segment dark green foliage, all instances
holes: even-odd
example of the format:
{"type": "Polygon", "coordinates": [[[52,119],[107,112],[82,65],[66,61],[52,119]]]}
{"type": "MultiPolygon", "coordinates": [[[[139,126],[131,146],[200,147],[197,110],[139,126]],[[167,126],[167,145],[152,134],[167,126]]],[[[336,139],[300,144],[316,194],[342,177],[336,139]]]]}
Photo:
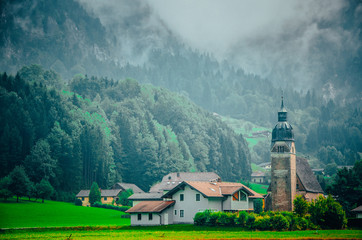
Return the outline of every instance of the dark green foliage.
{"type": "Polygon", "coordinates": [[[117,204],[121,204],[123,206],[132,206],[132,201],[127,199],[129,198],[127,197],[129,197],[133,194],[133,190],[131,189],[127,189],[126,191],[122,191],[119,196],[119,198],[117,202],[117,204]]]}
{"type": "Polygon", "coordinates": [[[102,203],[98,201],[99,202],[95,202],[92,206],[93,207],[102,208],[111,209],[124,212],[128,210],[129,208],[130,210],[130,206],[117,206],[109,204],[102,204],[102,203]]]}
{"type": "Polygon", "coordinates": [[[347,225],[347,220],[345,212],[340,204],[337,202],[329,195],[326,199],[322,195],[315,201],[310,204],[309,211],[313,224],[318,225],[323,229],[344,229],[347,225]]]}
{"type": "Polygon", "coordinates": [[[247,220],[248,216],[248,213],[245,211],[240,211],[237,219],[239,225],[243,227],[247,226],[246,225],[247,220]]]}
{"type": "Polygon", "coordinates": [[[29,193],[30,187],[30,181],[26,173],[25,172],[24,167],[20,166],[16,166],[12,172],[9,175],[10,180],[9,189],[16,197],[17,195],[17,202],[19,201],[19,197],[25,196],[29,193]]]}
{"type": "Polygon", "coordinates": [[[218,225],[223,226],[232,226],[236,224],[236,220],[237,216],[235,213],[225,212],[221,212],[219,216],[218,222],[217,220],[218,225]]]}
{"type": "Polygon", "coordinates": [[[254,212],[257,214],[261,213],[263,210],[263,199],[254,199],[254,212]]]}
{"type": "Polygon", "coordinates": [[[308,211],[308,206],[309,206],[308,202],[302,197],[303,196],[297,195],[293,202],[294,208],[293,212],[298,216],[300,217],[304,217],[308,211]]]}
{"type": "Polygon", "coordinates": [[[79,198],[75,198],[74,204],[77,206],[82,206],[82,202],[79,198]]]}
{"type": "Polygon", "coordinates": [[[9,185],[10,187],[11,180],[9,176],[7,176],[0,179],[0,198],[4,198],[2,199],[6,200],[14,195],[13,194],[9,189],[9,185]]]}
{"type": "Polygon", "coordinates": [[[102,201],[101,200],[101,192],[99,188],[97,183],[95,182],[93,182],[91,187],[90,189],[89,198],[89,202],[91,205],[91,207],[94,203],[102,201]]]}
{"type": "Polygon", "coordinates": [[[210,226],[214,226],[218,225],[218,221],[220,217],[220,214],[222,213],[218,212],[210,212],[208,215],[207,219],[206,220],[206,225],[210,226]]]}
{"type": "Polygon", "coordinates": [[[362,160],[358,160],[355,164],[353,168],[351,169],[344,168],[339,170],[331,187],[327,190],[336,197],[337,201],[342,205],[346,213],[350,215],[350,210],[359,206],[362,205],[362,160]]]}
{"type": "Polygon", "coordinates": [[[199,226],[203,226],[206,225],[207,218],[209,217],[210,211],[206,210],[203,212],[197,212],[195,215],[194,220],[194,224],[199,226]]]}
{"type": "Polygon", "coordinates": [[[263,216],[257,216],[255,219],[255,223],[254,221],[253,226],[255,229],[262,230],[271,230],[273,226],[272,227],[271,217],[269,215],[265,215],[263,216]]]}
{"type": "Polygon", "coordinates": [[[256,217],[255,214],[251,213],[250,213],[247,218],[245,225],[248,229],[254,229],[255,227],[255,221],[256,217]]]}
{"type": "Polygon", "coordinates": [[[52,194],[54,191],[54,189],[51,184],[47,180],[43,179],[39,182],[41,183],[37,183],[35,187],[36,188],[37,196],[42,199],[42,203],[44,203],[44,199],[47,198],[49,199],[52,194]]]}
{"type": "Polygon", "coordinates": [[[271,217],[270,220],[271,225],[273,229],[278,231],[287,230],[289,227],[289,220],[288,222],[287,218],[280,214],[276,214],[276,215],[271,217]]]}
{"type": "Polygon", "coordinates": [[[294,224],[292,226],[292,230],[304,230],[308,229],[308,220],[303,217],[297,217],[295,218],[294,219],[294,224]]]}

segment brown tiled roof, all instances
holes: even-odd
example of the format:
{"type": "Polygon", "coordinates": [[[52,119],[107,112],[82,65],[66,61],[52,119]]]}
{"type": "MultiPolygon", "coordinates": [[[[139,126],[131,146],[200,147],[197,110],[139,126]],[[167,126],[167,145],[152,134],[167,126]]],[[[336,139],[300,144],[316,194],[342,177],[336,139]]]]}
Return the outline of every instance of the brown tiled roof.
{"type": "Polygon", "coordinates": [[[129,213],[159,213],[171,206],[174,205],[175,201],[144,201],[139,203],[125,212],[129,213]]]}
{"type": "Polygon", "coordinates": [[[162,182],[158,183],[151,187],[150,192],[160,192],[164,190],[170,190],[179,184],[184,181],[198,181],[213,182],[220,181],[221,178],[216,173],[212,172],[174,172],[168,174],[163,177],[162,182]]]}
{"type": "Polygon", "coordinates": [[[362,212],[362,205],[356,208],[351,210],[353,212],[362,212]]]}
{"type": "Polygon", "coordinates": [[[145,200],[162,200],[162,197],[163,193],[159,192],[154,192],[150,193],[135,193],[128,198],[130,200],[136,201],[145,200]]]}
{"type": "Polygon", "coordinates": [[[249,197],[256,198],[263,198],[263,196],[257,193],[244,185],[240,183],[220,182],[205,182],[189,181],[185,181],[164,195],[165,198],[172,196],[173,194],[186,185],[187,185],[196,190],[202,194],[206,197],[223,197],[227,195],[231,195],[236,192],[240,190],[244,190],[248,193],[249,197]]]}
{"type": "Polygon", "coordinates": [[[125,190],[132,189],[133,193],[141,193],[145,192],[136,185],[131,183],[117,183],[111,188],[116,189],[122,188],[120,189],[125,190]]]}
{"type": "MultiPolygon", "coordinates": [[[[101,192],[101,197],[113,197],[118,196],[118,194],[123,190],[119,189],[105,190],[102,189],[101,192]]],[[[82,190],[75,196],[78,197],[89,197],[90,190],[82,190]]]]}

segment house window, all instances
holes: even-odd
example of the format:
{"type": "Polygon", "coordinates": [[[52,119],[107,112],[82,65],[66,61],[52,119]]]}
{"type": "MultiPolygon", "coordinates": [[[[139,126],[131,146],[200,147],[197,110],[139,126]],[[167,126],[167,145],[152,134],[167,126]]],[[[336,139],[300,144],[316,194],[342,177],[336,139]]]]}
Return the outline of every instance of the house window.
{"type": "Polygon", "coordinates": [[[152,213],[149,213],[149,221],[152,221],[153,217],[152,213]]]}
{"type": "Polygon", "coordinates": [[[82,197],[82,201],[84,201],[84,197],[82,197]]]}
{"type": "Polygon", "coordinates": [[[184,216],[184,210],[180,210],[180,217],[183,218],[184,216]]]}
{"type": "Polygon", "coordinates": [[[177,215],[177,210],[174,210],[174,214],[177,215]]]}
{"type": "Polygon", "coordinates": [[[200,194],[196,194],[196,201],[200,201],[200,194]]]}
{"type": "Polygon", "coordinates": [[[137,220],[140,221],[142,220],[142,215],[140,214],[137,215],[137,220]]]}
{"type": "Polygon", "coordinates": [[[104,197],[104,201],[107,201],[107,197],[104,197]]]}
{"type": "Polygon", "coordinates": [[[242,192],[240,192],[240,199],[239,197],[240,201],[246,201],[246,194],[242,192]]]}
{"type": "Polygon", "coordinates": [[[233,194],[232,200],[235,201],[239,201],[239,192],[237,192],[233,194]]]}
{"type": "Polygon", "coordinates": [[[184,201],[184,194],[180,194],[180,201],[184,201]]]}

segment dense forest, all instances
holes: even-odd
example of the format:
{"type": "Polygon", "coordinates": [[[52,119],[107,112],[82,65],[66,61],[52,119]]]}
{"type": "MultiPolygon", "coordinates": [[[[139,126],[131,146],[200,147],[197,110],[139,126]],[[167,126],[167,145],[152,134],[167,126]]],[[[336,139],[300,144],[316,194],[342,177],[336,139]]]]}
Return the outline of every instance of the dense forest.
{"type": "Polygon", "coordinates": [[[9,76],[5,73],[1,75],[1,93],[0,104],[2,113],[0,127],[2,147],[0,151],[1,177],[6,176],[16,165],[23,165],[31,181],[37,182],[46,177],[57,190],[74,192],[82,188],[89,188],[94,180],[103,188],[109,187],[118,181],[132,182],[146,190],[154,183],[161,180],[166,173],[178,171],[214,171],[226,180],[238,181],[242,178],[248,179],[251,172],[249,151],[246,143],[242,136],[236,134],[219,119],[192,103],[184,97],[150,85],[141,85],[134,80],[115,81],[104,78],[77,76],[66,86],[55,72],[46,70],[37,65],[21,68],[16,76],[9,76]]]}
{"type": "MultiPolygon", "coordinates": [[[[316,81],[302,89],[294,88],[295,79],[286,82],[267,79],[247,71],[233,62],[227,60],[221,61],[209,53],[194,49],[183,42],[141,1],[121,1],[128,13],[119,14],[117,19],[105,19],[88,8],[87,1],[63,0],[46,1],[17,0],[0,2],[0,43],[1,103],[0,130],[1,144],[0,155],[0,177],[6,176],[16,165],[24,165],[31,180],[38,183],[43,177],[48,179],[58,192],[66,191],[73,192],[90,185],[95,179],[101,187],[107,187],[119,180],[134,182],[145,190],[169,171],[215,171],[225,180],[249,179],[250,173],[250,162],[258,163],[270,161],[270,140],[261,141],[250,150],[241,135],[236,134],[219,119],[219,115],[238,119],[252,126],[257,125],[271,130],[276,122],[282,91],[288,112],[289,121],[294,128],[297,152],[313,160],[313,167],[352,165],[361,158],[362,145],[361,82],[361,65],[362,47],[357,45],[353,54],[340,50],[331,54],[316,81]]],[[[356,1],[346,1],[346,6],[341,16],[342,22],[318,22],[319,29],[344,29],[348,32],[360,32],[361,22],[356,20],[358,5],[356,1]]],[[[313,50],[323,51],[332,44],[324,39],[317,39],[313,50]]],[[[357,33],[356,38],[361,40],[362,35],[357,33]]]]}

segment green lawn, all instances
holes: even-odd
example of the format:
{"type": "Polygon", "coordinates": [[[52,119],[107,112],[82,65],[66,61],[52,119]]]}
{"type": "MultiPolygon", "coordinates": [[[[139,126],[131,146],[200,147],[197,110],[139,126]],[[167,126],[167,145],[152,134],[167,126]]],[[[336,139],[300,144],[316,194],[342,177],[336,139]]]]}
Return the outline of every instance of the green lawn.
{"type": "Polygon", "coordinates": [[[256,192],[263,195],[263,194],[267,194],[267,190],[269,186],[270,185],[266,185],[254,183],[250,182],[249,185],[250,183],[250,188],[256,192]]]}
{"type": "Polygon", "coordinates": [[[40,201],[36,202],[30,202],[22,199],[20,203],[16,203],[15,199],[11,199],[6,202],[0,202],[0,228],[13,228],[36,227],[51,227],[74,226],[111,226],[130,225],[130,219],[120,218],[124,213],[119,211],[97,208],[75,206],[74,204],[61,202],[49,201],[46,200],[44,204],[40,201]]]}
{"type": "Polygon", "coordinates": [[[362,230],[330,230],[308,231],[276,232],[264,231],[243,231],[237,227],[199,227],[191,225],[168,225],[170,226],[152,227],[121,227],[114,229],[85,229],[81,230],[67,229],[55,229],[36,231],[25,230],[7,231],[0,234],[0,239],[66,239],[71,235],[71,239],[158,239],[362,239],[362,230]]]}

